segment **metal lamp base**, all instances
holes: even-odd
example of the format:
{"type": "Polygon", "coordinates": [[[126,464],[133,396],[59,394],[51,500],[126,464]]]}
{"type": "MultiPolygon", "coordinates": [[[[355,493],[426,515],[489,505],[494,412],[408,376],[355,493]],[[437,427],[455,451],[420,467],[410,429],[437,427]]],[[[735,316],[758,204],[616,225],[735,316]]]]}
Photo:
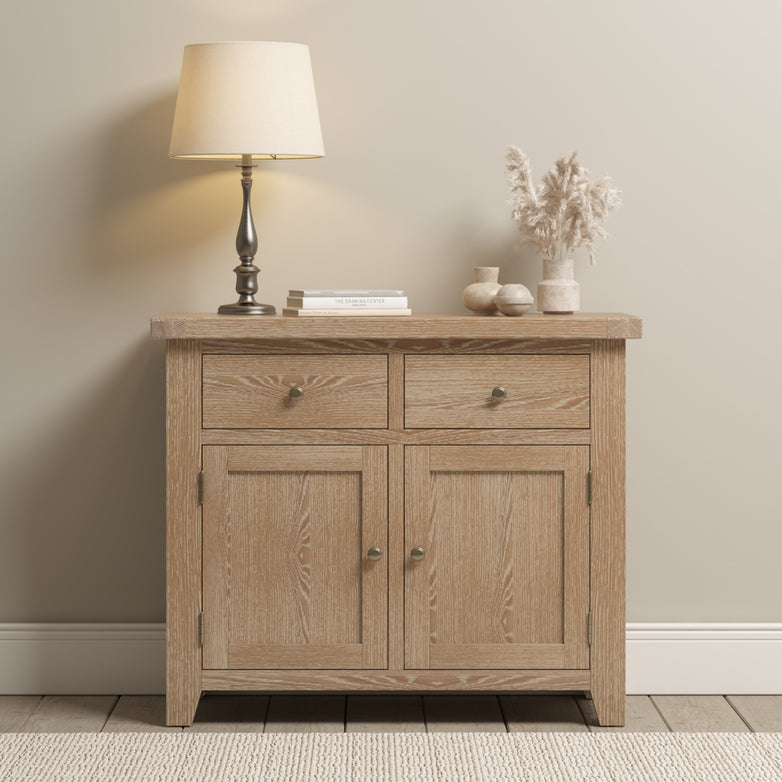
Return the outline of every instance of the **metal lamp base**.
{"type": "Polygon", "coordinates": [[[238,302],[230,304],[222,305],[218,308],[218,314],[237,315],[275,315],[276,311],[275,306],[268,304],[261,304],[253,302],[245,304],[238,302]]]}
{"type": "Polygon", "coordinates": [[[273,305],[255,302],[254,296],[258,291],[258,278],[259,269],[253,263],[258,247],[258,242],[251,211],[252,155],[243,155],[241,164],[243,200],[242,214],[236,240],[236,248],[240,262],[234,269],[236,276],[236,290],[239,295],[239,300],[231,304],[222,305],[218,309],[218,314],[231,315],[275,315],[276,311],[273,305]]]}

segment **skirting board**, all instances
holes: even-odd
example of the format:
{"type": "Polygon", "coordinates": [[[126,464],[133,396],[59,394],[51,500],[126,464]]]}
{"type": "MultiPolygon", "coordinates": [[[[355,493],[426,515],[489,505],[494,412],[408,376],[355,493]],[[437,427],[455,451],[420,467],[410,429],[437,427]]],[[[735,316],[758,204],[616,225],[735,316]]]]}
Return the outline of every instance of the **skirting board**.
{"type": "MultiPolygon", "coordinates": [[[[155,694],[164,692],[165,624],[0,624],[0,694],[155,694]]],[[[631,623],[627,625],[627,694],[782,694],[782,623],[738,624],[631,623]]]]}
{"type": "Polygon", "coordinates": [[[165,691],[165,624],[93,624],[57,623],[53,624],[0,624],[0,694],[157,694],[165,691]]]}
{"type": "Polygon", "coordinates": [[[782,623],[631,623],[626,625],[626,693],[634,694],[782,694],[782,623]]]}

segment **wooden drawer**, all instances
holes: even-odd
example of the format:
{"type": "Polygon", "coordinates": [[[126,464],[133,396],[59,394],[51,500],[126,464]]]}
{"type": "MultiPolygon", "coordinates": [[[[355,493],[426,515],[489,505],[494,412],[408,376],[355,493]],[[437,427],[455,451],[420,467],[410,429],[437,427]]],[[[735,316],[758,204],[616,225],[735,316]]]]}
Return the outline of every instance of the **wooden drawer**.
{"type": "Polygon", "coordinates": [[[308,355],[242,356],[205,354],[202,359],[202,410],[203,428],[387,428],[387,356],[348,356],[308,355]],[[292,387],[301,387],[304,395],[297,401],[292,401],[288,393],[292,387]]]}
{"type": "Polygon", "coordinates": [[[590,372],[589,355],[431,356],[405,356],[405,428],[590,428],[590,372]],[[507,395],[500,400],[492,398],[492,389],[502,387],[507,395]]]}

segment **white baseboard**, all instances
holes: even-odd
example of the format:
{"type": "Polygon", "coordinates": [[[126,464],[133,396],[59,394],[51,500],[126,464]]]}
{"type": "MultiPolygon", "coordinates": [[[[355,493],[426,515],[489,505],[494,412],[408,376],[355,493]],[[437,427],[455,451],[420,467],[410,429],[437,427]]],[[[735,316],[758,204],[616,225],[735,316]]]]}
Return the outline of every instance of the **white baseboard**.
{"type": "Polygon", "coordinates": [[[626,690],[629,694],[782,694],[782,623],[633,623],[627,625],[626,644],[626,690]]]}
{"type": "MultiPolygon", "coordinates": [[[[164,692],[165,649],[165,624],[0,624],[0,694],[156,694],[164,692]]],[[[730,624],[635,623],[627,625],[627,694],[782,694],[782,623],[730,624]]]]}

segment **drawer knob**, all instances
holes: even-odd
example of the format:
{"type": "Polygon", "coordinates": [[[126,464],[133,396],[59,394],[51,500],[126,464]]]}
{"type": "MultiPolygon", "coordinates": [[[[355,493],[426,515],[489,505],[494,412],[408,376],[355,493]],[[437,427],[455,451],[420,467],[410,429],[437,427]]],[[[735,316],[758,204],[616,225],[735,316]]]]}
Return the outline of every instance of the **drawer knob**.
{"type": "Polygon", "coordinates": [[[382,557],[382,553],[380,549],[376,547],[370,547],[367,552],[367,558],[371,561],[376,562],[374,561],[379,561],[382,557]]]}
{"type": "Polygon", "coordinates": [[[423,560],[425,556],[425,550],[421,547],[413,547],[410,553],[411,559],[417,562],[419,562],[423,560]]]}
{"type": "Polygon", "coordinates": [[[289,397],[291,401],[298,401],[302,399],[304,392],[302,387],[298,386],[295,386],[289,389],[289,397]]]}
{"type": "Polygon", "coordinates": [[[502,387],[498,386],[493,388],[491,394],[493,399],[498,400],[502,400],[506,398],[506,390],[502,387]]]}

